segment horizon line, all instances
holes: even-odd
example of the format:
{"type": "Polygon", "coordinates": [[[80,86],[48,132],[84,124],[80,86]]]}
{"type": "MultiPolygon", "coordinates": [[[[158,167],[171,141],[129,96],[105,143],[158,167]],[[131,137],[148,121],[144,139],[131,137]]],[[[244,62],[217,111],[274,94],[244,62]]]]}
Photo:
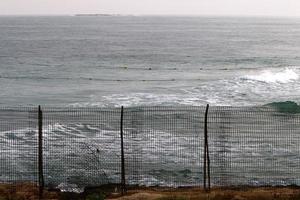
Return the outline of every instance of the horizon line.
{"type": "Polygon", "coordinates": [[[300,15],[246,15],[230,14],[226,15],[210,14],[121,14],[115,13],[117,14],[109,13],[77,13],[73,14],[0,14],[0,17],[8,17],[12,16],[19,17],[45,17],[66,16],[73,17],[86,15],[88,18],[89,14],[90,16],[101,17],[110,17],[108,16],[115,17],[124,17],[128,16],[137,17],[237,17],[244,18],[242,17],[249,18],[247,17],[260,18],[300,18],[300,15]]]}

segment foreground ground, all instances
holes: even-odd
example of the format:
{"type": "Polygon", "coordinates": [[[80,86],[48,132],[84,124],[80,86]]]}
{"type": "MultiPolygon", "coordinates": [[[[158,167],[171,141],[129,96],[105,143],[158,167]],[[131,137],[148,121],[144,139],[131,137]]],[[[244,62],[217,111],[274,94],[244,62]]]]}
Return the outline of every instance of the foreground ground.
{"type": "MultiPolygon", "coordinates": [[[[300,187],[276,187],[254,188],[213,188],[210,192],[206,192],[202,189],[198,188],[179,188],[175,189],[165,188],[148,188],[130,189],[124,197],[115,192],[115,188],[111,187],[100,188],[88,189],[83,194],[61,193],[58,191],[43,191],[43,199],[52,200],[63,200],[67,199],[72,200],[102,200],[106,199],[111,200],[224,200],[269,200],[273,199],[280,200],[300,200],[300,187]]],[[[0,184],[0,200],[32,200],[39,199],[38,189],[35,185],[26,183],[28,184],[18,184],[14,185],[0,184]]]]}
{"type": "Polygon", "coordinates": [[[223,189],[213,189],[209,192],[206,192],[201,189],[197,188],[169,190],[154,189],[136,190],[128,191],[128,195],[123,197],[115,198],[110,198],[108,199],[121,200],[224,200],[268,200],[275,199],[279,200],[298,199],[300,200],[300,188],[292,187],[286,187],[282,188],[259,188],[229,189],[231,188],[223,189]]]}

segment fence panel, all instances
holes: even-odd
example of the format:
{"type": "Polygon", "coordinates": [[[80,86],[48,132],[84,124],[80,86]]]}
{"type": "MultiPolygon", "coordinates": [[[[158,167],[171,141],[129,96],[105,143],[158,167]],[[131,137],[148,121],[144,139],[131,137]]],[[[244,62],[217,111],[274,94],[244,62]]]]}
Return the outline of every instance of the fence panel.
{"type": "MultiPolygon", "coordinates": [[[[210,107],[208,114],[208,142],[209,146],[212,186],[259,186],[300,185],[300,114],[280,112],[266,107],[210,107]]],[[[133,107],[124,109],[124,146],[126,183],[130,185],[161,186],[203,186],[204,123],[205,107],[186,107],[133,107]]],[[[56,187],[66,190],[106,184],[121,184],[121,177],[120,108],[43,108],[43,154],[45,186],[56,187]]],[[[26,181],[38,183],[38,115],[37,108],[0,108],[0,182],[14,183],[26,181]]]]}
{"type": "Polygon", "coordinates": [[[109,109],[93,108],[43,108],[44,122],[43,134],[44,142],[44,171],[45,185],[49,187],[58,187],[64,190],[68,190],[76,188],[80,189],[89,186],[96,186],[105,184],[120,183],[120,172],[121,168],[120,163],[120,109],[116,108],[109,109]]]}
{"type": "Polygon", "coordinates": [[[37,109],[33,108],[0,108],[0,182],[9,183],[25,182],[29,182],[38,183],[38,151],[37,118],[37,109]]]}
{"type": "Polygon", "coordinates": [[[213,184],[219,186],[274,186],[300,184],[300,150],[299,146],[300,142],[300,114],[283,113],[266,107],[241,107],[237,108],[231,107],[211,107],[209,114],[209,121],[208,125],[211,160],[211,171],[213,184]]]}
{"type": "Polygon", "coordinates": [[[160,186],[199,186],[203,184],[203,153],[204,143],[203,136],[205,107],[137,107],[135,108],[129,108],[125,109],[124,118],[124,126],[125,166],[127,183],[131,185],[160,186]]]}

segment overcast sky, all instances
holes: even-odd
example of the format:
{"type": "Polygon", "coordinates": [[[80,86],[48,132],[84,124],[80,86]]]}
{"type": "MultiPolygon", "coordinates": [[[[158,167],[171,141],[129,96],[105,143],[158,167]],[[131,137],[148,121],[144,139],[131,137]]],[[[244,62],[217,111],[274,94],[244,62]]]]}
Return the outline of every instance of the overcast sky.
{"type": "Polygon", "coordinates": [[[284,16],[300,16],[300,0],[0,0],[0,15],[66,15],[84,13],[95,13],[118,14],[151,15],[233,15],[284,16]]]}

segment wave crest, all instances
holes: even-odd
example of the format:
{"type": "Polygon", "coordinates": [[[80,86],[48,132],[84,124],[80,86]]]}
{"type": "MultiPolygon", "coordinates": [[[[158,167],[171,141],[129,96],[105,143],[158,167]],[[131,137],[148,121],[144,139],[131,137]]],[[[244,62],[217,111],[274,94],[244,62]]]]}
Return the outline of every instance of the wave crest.
{"type": "Polygon", "coordinates": [[[299,76],[294,69],[288,68],[283,69],[285,70],[279,71],[275,71],[265,70],[261,73],[257,75],[247,75],[243,77],[243,79],[255,81],[270,83],[288,83],[299,79],[299,76]]]}
{"type": "Polygon", "coordinates": [[[283,102],[273,102],[265,105],[268,106],[275,108],[278,112],[291,114],[295,114],[300,113],[300,104],[299,106],[296,102],[290,101],[287,101],[283,102]]]}

